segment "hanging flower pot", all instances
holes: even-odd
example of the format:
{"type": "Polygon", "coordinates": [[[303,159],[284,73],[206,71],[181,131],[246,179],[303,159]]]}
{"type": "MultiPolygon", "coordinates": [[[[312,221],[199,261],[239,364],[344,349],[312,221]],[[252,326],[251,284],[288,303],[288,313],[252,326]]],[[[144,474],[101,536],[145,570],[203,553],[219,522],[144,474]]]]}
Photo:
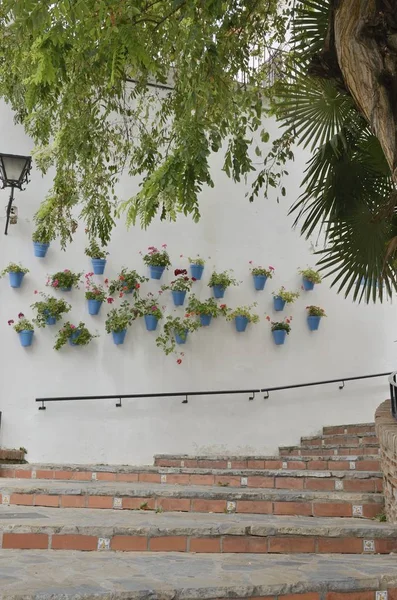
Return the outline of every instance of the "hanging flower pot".
{"type": "Polygon", "coordinates": [[[164,272],[165,268],[166,267],[160,266],[150,266],[152,265],[149,266],[150,276],[151,278],[156,280],[160,280],[164,272]]]}
{"type": "Polygon", "coordinates": [[[191,263],[190,265],[191,277],[197,280],[201,280],[202,278],[203,273],[204,269],[204,265],[197,263],[191,263]]]}
{"type": "Polygon", "coordinates": [[[187,337],[188,333],[188,331],[186,328],[184,335],[179,335],[176,331],[175,334],[175,340],[177,344],[185,344],[186,342],[187,337]]]}
{"type": "Polygon", "coordinates": [[[322,317],[326,317],[325,310],[320,307],[311,305],[306,307],[308,313],[307,320],[308,326],[310,331],[315,331],[319,329],[320,322],[322,317]]]}
{"type": "Polygon", "coordinates": [[[9,278],[10,286],[13,288],[20,288],[25,274],[24,272],[19,271],[17,272],[9,272],[9,278]]]}
{"type": "Polygon", "coordinates": [[[56,317],[50,316],[49,315],[46,319],[46,324],[48,325],[52,325],[56,324],[56,317]]]}
{"type": "Polygon", "coordinates": [[[306,291],[310,291],[314,289],[314,282],[310,280],[305,277],[302,278],[304,290],[306,291]]]}
{"type": "Polygon", "coordinates": [[[226,288],[220,285],[213,285],[212,288],[214,297],[218,299],[223,298],[224,298],[224,296],[226,288]]]}
{"type": "Polygon", "coordinates": [[[74,273],[69,269],[65,269],[49,276],[46,285],[55,289],[58,289],[64,292],[70,292],[73,287],[79,288],[80,278],[83,273],[74,273]]]}
{"type": "Polygon", "coordinates": [[[315,331],[319,329],[320,321],[321,321],[321,317],[317,316],[308,316],[307,319],[308,326],[310,331],[315,331]]]}
{"type": "Polygon", "coordinates": [[[34,331],[32,330],[23,330],[18,333],[19,337],[21,346],[26,347],[31,346],[33,341],[34,331]]]}
{"type": "Polygon", "coordinates": [[[55,350],[60,350],[65,344],[69,343],[70,346],[85,346],[89,344],[98,335],[91,334],[83,322],[79,322],[77,327],[70,322],[66,322],[58,332],[56,337],[56,341],[54,347],[55,350]]]}
{"type": "Polygon", "coordinates": [[[219,272],[221,273],[214,272],[212,273],[209,281],[208,286],[212,288],[214,297],[219,299],[224,297],[225,291],[228,287],[233,285],[237,287],[238,283],[232,276],[229,271],[219,272]]]}
{"type": "Polygon", "coordinates": [[[105,258],[92,258],[91,260],[94,273],[94,274],[98,275],[102,275],[104,272],[107,261],[105,258]]]}
{"type": "Polygon", "coordinates": [[[234,318],[236,330],[238,332],[244,332],[246,329],[249,322],[249,320],[246,316],[238,315],[234,318]]]}
{"type": "MultiPolygon", "coordinates": [[[[47,325],[55,325],[62,317],[62,316],[71,310],[71,306],[63,299],[59,299],[55,297],[40,293],[43,299],[31,305],[31,307],[37,312],[34,321],[39,327],[44,327],[47,325]]],[[[35,291],[35,295],[39,292],[35,291]]]]}
{"type": "Polygon", "coordinates": [[[160,280],[165,269],[168,268],[171,264],[170,258],[166,249],[168,245],[163,244],[161,250],[153,246],[149,247],[147,253],[143,257],[144,262],[149,268],[151,278],[160,280]]]}
{"type": "Polygon", "coordinates": [[[153,315],[149,314],[145,314],[144,317],[147,331],[154,331],[157,329],[158,323],[158,318],[153,315]]]}
{"type": "Polygon", "coordinates": [[[263,291],[267,280],[267,276],[265,275],[253,275],[254,284],[255,288],[258,291],[263,291]]]}
{"type": "Polygon", "coordinates": [[[127,331],[127,329],[125,329],[121,331],[113,331],[112,334],[113,340],[115,345],[120,345],[124,344],[125,339],[127,331]]]}
{"type": "Polygon", "coordinates": [[[210,314],[200,314],[200,322],[202,326],[209,326],[211,322],[212,318],[212,315],[210,314]]]}
{"type": "Polygon", "coordinates": [[[98,315],[100,311],[100,309],[102,305],[102,301],[100,300],[93,299],[89,299],[87,300],[88,306],[88,311],[90,315],[98,315]]]}
{"type": "Polygon", "coordinates": [[[60,287],[60,290],[63,292],[70,292],[72,290],[72,286],[67,286],[69,287],[60,287]]]}
{"type": "Polygon", "coordinates": [[[48,243],[33,242],[34,252],[34,256],[40,258],[44,258],[46,255],[50,244],[48,243]]]}
{"type": "Polygon", "coordinates": [[[69,345],[74,346],[78,345],[77,344],[77,340],[81,332],[80,329],[75,329],[71,334],[68,340],[69,341],[69,345]]]}
{"type": "Polygon", "coordinates": [[[172,290],[172,295],[175,307],[176,306],[181,306],[184,304],[186,295],[186,291],[184,289],[183,291],[177,290],[172,290]]]}
{"type": "Polygon", "coordinates": [[[259,316],[252,311],[257,305],[256,301],[254,304],[247,306],[240,306],[233,310],[227,309],[225,306],[226,318],[229,321],[233,320],[235,324],[236,332],[244,332],[250,322],[255,324],[259,322],[259,316]]]}
{"type": "Polygon", "coordinates": [[[274,306],[274,310],[277,311],[281,311],[284,309],[286,302],[287,301],[283,300],[280,296],[274,296],[273,298],[274,306]]]}
{"type": "Polygon", "coordinates": [[[274,341],[276,345],[283,345],[285,342],[287,331],[285,330],[280,330],[273,330],[272,333],[274,341]]]}
{"type": "Polygon", "coordinates": [[[314,289],[314,284],[320,284],[322,280],[321,275],[316,271],[310,268],[304,269],[299,271],[302,276],[303,288],[306,291],[310,291],[314,289]]]}

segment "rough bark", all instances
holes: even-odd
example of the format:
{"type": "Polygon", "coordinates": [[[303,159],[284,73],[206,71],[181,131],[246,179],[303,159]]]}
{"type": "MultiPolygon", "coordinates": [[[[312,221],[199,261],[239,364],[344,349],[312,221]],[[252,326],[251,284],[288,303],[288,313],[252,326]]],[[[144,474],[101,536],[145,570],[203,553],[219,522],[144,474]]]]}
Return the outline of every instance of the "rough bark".
{"type": "Polygon", "coordinates": [[[338,61],[346,86],[350,92],[358,108],[368,121],[379,140],[391,169],[394,180],[397,184],[397,21],[397,0],[336,0],[333,18],[335,47],[338,61]]]}

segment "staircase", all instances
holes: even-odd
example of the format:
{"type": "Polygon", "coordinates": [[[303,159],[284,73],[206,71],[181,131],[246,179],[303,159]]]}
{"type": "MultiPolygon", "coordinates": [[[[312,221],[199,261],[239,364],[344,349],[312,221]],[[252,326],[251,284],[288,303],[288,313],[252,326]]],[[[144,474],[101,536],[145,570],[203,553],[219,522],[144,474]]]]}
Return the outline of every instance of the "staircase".
{"type": "Polygon", "coordinates": [[[88,598],[131,599],[176,597],[180,600],[243,598],[267,600],[397,600],[397,525],[380,522],[383,511],[382,480],[379,463],[379,448],[372,423],[324,428],[323,435],[302,438],[300,446],[281,447],[279,456],[156,456],[154,466],[140,467],[97,465],[2,465],[0,472],[1,507],[0,512],[0,599],[25,599],[47,598],[67,600],[88,598]]]}

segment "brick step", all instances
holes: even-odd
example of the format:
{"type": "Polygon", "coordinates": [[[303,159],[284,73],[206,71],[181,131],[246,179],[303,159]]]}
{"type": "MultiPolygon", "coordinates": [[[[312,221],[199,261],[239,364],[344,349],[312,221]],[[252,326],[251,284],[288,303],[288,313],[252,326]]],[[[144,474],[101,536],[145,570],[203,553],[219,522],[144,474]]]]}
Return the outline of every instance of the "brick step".
{"type": "Polygon", "coordinates": [[[377,445],[379,448],[379,441],[374,433],[366,433],[362,434],[342,434],[322,435],[301,437],[301,445],[309,446],[317,446],[319,447],[333,445],[350,446],[348,447],[356,446],[377,445]]]}
{"type": "Polygon", "coordinates": [[[323,427],[323,435],[344,434],[356,434],[371,433],[375,433],[375,424],[373,421],[372,423],[356,424],[352,424],[332,426],[327,426],[323,427]]]}
{"type": "Polygon", "coordinates": [[[274,516],[264,515],[188,514],[184,513],[158,514],[139,511],[131,512],[110,510],[76,509],[14,507],[2,507],[0,514],[0,546],[4,549],[43,549],[62,550],[147,552],[154,551],[210,553],[273,553],[368,554],[388,554],[397,550],[397,525],[354,519],[274,516]]]}
{"type": "Polygon", "coordinates": [[[58,481],[52,480],[44,481],[4,479],[1,482],[1,502],[5,505],[23,505],[68,508],[114,508],[132,510],[143,509],[168,512],[180,511],[185,512],[214,512],[317,516],[331,517],[335,516],[373,518],[383,511],[383,495],[375,493],[357,493],[255,488],[237,488],[213,486],[181,486],[136,483],[90,482],[58,481]]]}
{"type": "Polygon", "coordinates": [[[8,449],[0,448],[0,463],[8,464],[25,463],[25,453],[26,455],[25,449],[21,448],[22,449],[8,449]]]}
{"type": "Polygon", "coordinates": [[[317,555],[311,554],[301,556],[252,554],[244,555],[226,554],[134,553],[88,552],[84,553],[72,551],[42,553],[44,551],[0,550],[1,592],[2,600],[32,600],[40,598],[50,598],[54,600],[72,600],[93,598],[107,600],[147,600],[151,598],[177,598],[181,600],[224,600],[228,598],[272,600],[395,600],[397,592],[397,563],[394,556],[317,555]]]}
{"type": "MultiPolygon", "coordinates": [[[[379,453],[373,455],[359,456],[355,455],[343,456],[337,456],[333,454],[328,456],[313,456],[307,457],[298,455],[280,458],[280,456],[240,456],[210,455],[195,457],[188,455],[155,455],[155,465],[160,467],[191,468],[230,469],[285,469],[300,470],[304,469],[313,470],[347,470],[380,471],[380,464],[379,453]]],[[[21,473],[18,469],[15,473],[21,473]]]]}
{"type": "Polygon", "coordinates": [[[335,445],[328,445],[318,446],[312,445],[290,446],[283,446],[279,448],[280,456],[316,456],[329,457],[333,455],[336,456],[346,456],[353,455],[357,456],[374,455],[379,454],[379,444],[369,444],[365,446],[341,446],[333,444],[335,445]]]}
{"type": "Polygon", "coordinates": [[[352,492],[382,492],[383,486],[382,472],[349,471],[269,470],[248,470],[197,469],[183,468],[151,467],[135,467],[92,465],[61,465],[27,465],[24,469],[3,468],[0,472],[2,477],[42,480],[104,481],[154,483],[181,485],[212,485],[255,488],[301,489],[320,490],[332,490],[352,492]]]}

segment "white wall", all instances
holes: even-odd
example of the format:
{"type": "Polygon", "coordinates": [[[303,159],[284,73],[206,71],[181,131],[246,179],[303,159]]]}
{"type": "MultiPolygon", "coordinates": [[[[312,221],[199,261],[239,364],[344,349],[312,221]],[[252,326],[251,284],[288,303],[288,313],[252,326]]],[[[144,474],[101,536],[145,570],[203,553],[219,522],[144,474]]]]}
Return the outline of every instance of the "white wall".
{"type": "MultiPolygon", "coordinates": [[[[243,334],[236,334],[233,324],[221,320],[191,336],[185,348],[185,362],[179,367],[173,355],[167,357],[154,345],[155,334],[146,331],[142,322],[134,322],[124,346],[116,347],[103,328],[107,306],[97,318],[87,315],[83,289],[63,296],[73,303],[72,320],[81,320],[102,335],[87,347],[53,350],[55,327],[36,331],[33,347],[21,348],[17,335],[6,323],[21,311],[31,317],[29,305],[37,299],[33,290],[49,291],[45,287],[46,275],[65,268],[90,271],[90,264],[84,252],[86,238],[83,225],[65,254],[53,243],[45,259],[34,258],[31,240],[32,217],[52,181],[33,170],[31,182],[25,192],[15,195],[20,217],[17,227],[12,225],[7,237],[0,232],[0,267],[20,261],[31,270],[19,291],[10,288],[6,279],[0,281],[0,330],[1,392],[0,409],[3,414],[1,445],[9,447],[26,446],[30,462],[150,463],[154,453],[201,453],[214,452],[243,453],[272,453],[279,444],[297,443],[300,436],[314,434],[325,424],[372,421],[375,408],[388,394],[387,379],[350,383],[341,392],[336,385],[273,393],[267,401],[260,396],[250,403],[246,395],[192,398],[186,406],[178,399],[125,400],[122,408],[115,408],[113,401],[55,403],[39,413],[35,397],[228,389],[273,386],[394,370],[397,333],[394,307],[389,303],[374,306],[356,305],[338,295],[324,282],[312,292],[304,292],[290,311],[294,318],[292,331],[284,347],[274,346],[266,319],[243,334]],[[305,307],[309,303],[323,306],[328,314],[315,334],[307,331],[305,307]]],[[[244,283],[227,291],[225,300],[230,307],[259,301],[259,311],[273,316],[271,292],[283,285],[290,289],[300,288],[299,268],[315,264],[307,242],[291,229],[292,219],[287,214],[289,206],[297,197],[305,159],[300,153],[290,169],[287,199],[277,205],[275,198],[261,199],[250,205],[245,197],[246,186],[233,184],[220,170],[221,156],[213,157],[215,188],[204,190],[201,200],[202,218],[199,225],[182,216],[177,223],[154,223],[146,232],[134,227],[128,231],[122,222],[114,233],[105,275],[111,279],[124,264],[144,274],[146,270],[138,251],[167,242],[175,267],[188,266],[179,254],[210,256],[202,282],[194,285],[205,299],[210,291],[206,285],[212,266],[219,270],[234,268],[236,277],[244,283]],[[276,267],[275,278],[267,283],[264,292],[255,292],[249,273],[249,260],[276,267]]],[[[0,151],[23,154],[33,148],[20,127],[14,125],[11,113],[2,105],[0,112],[0,151]]],[[[138,186],[135,181],[125,180],[120,190],[120,198],[128,198],[138,186]]],[[[8,190],[0,190],[0,225],[3,230],[8,190]]],[[[141,291],[155,291],[159,285],[151,281],[141,291]]]]}

